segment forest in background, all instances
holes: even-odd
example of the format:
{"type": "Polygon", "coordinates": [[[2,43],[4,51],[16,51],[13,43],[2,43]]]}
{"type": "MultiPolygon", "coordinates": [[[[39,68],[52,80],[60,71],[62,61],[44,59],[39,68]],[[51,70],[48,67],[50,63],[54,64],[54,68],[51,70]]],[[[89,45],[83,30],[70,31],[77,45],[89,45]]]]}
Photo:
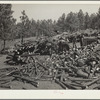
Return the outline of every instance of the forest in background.
{"type": "Polygon", "coordinates": [[[21,11],[21,15],[19,15],[20,19],[20,22],[17,22],[17,19],[13,18],[13,12],[15,11],[12,11],[12,5],[10,4],[0,4],[0,39],[4,41],[4,46],[5,48],[6,40],[20,39],[19,38],[31,37],[48,36],[52,36],[56,35],[59,30],[59,33],[65,32],[69,32],[67,33],[71,34],[78,31],[82,30],[91,29],[100,29],[100,9],[99,7],[97,12],[90,15],[89,16],[88,12],[83,13],[82,9],[78,10],[80,11],[75,13],[73,12],[71,12],[66,15],[65,12],[56,20],[49,19],[47,20],[34,20],[34,18],[30,19],[29,18],[25,11],[26,10],[21,11]]]}

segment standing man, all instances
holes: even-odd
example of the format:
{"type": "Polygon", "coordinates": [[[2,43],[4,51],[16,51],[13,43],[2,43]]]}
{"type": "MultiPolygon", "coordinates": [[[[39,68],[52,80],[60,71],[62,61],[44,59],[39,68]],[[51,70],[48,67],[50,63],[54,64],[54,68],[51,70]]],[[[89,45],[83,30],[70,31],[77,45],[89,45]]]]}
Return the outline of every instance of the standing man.
{"type": "Polygon", "coordinates": [[[76,40],[77,36],[76,35],[78,34],[76,34],[72,36],[73,48],[77,48],[76,44],[76,40]]]}
{"type": "Polygon", "coordinates": [[[81,48],[83,46],[83,42],[84,36],[82,33],[79,37],[80,44],[81,48]]]}

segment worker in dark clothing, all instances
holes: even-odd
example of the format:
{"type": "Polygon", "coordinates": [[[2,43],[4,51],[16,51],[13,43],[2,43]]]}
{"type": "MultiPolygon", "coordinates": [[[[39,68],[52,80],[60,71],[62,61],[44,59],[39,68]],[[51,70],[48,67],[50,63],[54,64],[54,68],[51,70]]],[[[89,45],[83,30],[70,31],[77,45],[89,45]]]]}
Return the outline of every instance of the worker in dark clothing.
{"type": "Polygon", "coordinates": [[[84,35],[82,33],[79,37],[80,46],[82,47],[83,45],[83,41],[84,35]]]}
{"type": "Polygon", "coordinates": [[[76,43],[76,35],[74,35],[72,36],[73,48],[77,48],[76,43]]]}

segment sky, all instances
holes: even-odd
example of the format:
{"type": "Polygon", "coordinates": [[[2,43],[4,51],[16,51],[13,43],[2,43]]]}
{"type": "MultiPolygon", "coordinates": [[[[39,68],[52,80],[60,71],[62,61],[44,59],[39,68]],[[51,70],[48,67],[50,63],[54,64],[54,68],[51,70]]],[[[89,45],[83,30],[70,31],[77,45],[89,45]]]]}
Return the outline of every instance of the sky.
{"type": "Polygon", "coordinates": [[[33,19],[32,18],[35,20],[39,20],[37,19],[41,20],[46,19],[46,20],[48,19],[57,20],[64,12],[67,16],[68,13],[72,11],[73,12],[78,12],[81,8],[85,14],[85,12],[88,12],[89,14],[96,13],[97,13],[100,6],[100,4],[94,4],[96,5],[92,4],[12,4],[12,10],[14,11],[13,16],[13,17],[17,19],[17,22],[21,21],[20,20],[21,13],[24,9],[27,15],[28,15],[29,19],[33,19]]]}

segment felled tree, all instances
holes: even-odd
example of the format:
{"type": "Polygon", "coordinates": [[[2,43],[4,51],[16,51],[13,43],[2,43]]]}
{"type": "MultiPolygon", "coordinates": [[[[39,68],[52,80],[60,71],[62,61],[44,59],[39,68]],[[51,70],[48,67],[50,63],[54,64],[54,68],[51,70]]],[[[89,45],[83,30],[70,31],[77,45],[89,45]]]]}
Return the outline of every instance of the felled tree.
{"type": "Polygon", "coordinates": [[[6,40],[12,39],[11,38],[11,29],[13,21],[12,20],[13,17],[12,16],[13,11],[11,10],[12,6],[11,4],[0,4],[0,39],[3,40],[4,45],[3,48],[4,50],[6,45],[6,40]]]}

